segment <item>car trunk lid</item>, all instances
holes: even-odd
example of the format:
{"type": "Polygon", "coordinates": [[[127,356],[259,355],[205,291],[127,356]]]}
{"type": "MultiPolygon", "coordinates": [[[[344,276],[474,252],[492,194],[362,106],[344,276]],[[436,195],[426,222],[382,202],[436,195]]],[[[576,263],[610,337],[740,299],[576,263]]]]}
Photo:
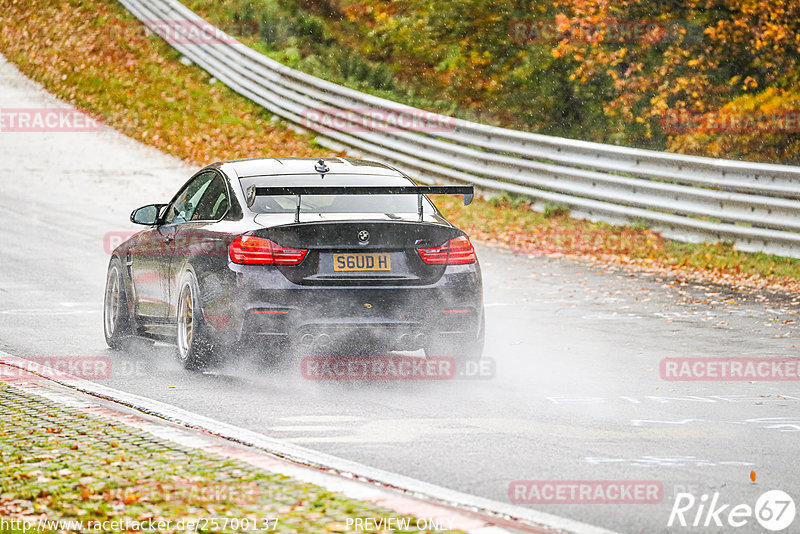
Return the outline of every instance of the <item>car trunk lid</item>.
{"type": "Polygon", "coordinates": [[[277,266],[290,281],[300,284],[333,285],[423,285],[433,283],[439,279],[444,271],[445,265],[429,265],[422,261],[417,251],[418,248],[435,247],[463,234],[442,219],[433,216],[422,222],[395,216],[386,216],[389,220],[346,220],[339,214],[325,214],[324,220],[279,225],[257,230],[253,234],[270,240],[285,248],[308,249],[308,254],[299,266],[277,266]]]}

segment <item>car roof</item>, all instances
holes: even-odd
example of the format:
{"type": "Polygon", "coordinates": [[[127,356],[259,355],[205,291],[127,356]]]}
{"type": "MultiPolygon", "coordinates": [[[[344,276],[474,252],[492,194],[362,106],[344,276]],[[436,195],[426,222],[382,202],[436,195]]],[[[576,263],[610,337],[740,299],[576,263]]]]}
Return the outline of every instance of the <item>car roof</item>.
{"type": "Polygon", "coordinates": [[[221,170],[232,177],[245,178],[259,176],[298,174],[317,174],[315,167],[322,158],[326,165],[331,170],[325,174],[352,174],[395,176],[400,177],[405,175],[392,167],[376,161],[341,157],[319,158],[284,157],[286,158],[257,158],[234,160],[216,163],[209,166],[221,170]]]}

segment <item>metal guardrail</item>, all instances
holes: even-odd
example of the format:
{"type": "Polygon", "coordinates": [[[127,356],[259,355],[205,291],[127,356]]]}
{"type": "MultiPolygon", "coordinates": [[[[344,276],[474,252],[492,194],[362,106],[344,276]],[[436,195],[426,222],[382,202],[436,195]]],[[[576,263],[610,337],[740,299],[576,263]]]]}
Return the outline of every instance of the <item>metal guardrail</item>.
{"type": "MultiPolygon", "coordinates": [[[[539,208],[546,203],[566,204],[574,216],[617,223],[646,221],[669,237],[687,241],[734,241],[741,250],[759,251],[800,258],[800,167],[755,163],[682,155],[567,139],[505,129],[425,112],[328,82],[282,65],[230,38],[193,43],[175,40],[169,44],[226,85],[279,116],[345,146],[392,163],[422,182],[448,181],[473,183],[480,190],[513,192],[531,197],[539,208]],[[426,132],[373,117],[374,110],[392,114],[412,112],[449,127],[426,132]],[[333,128],[327,120],[331,111],[349,112],[343,127],[333,128]],[[361,119],[367,117],[376,128],[364,129],[361,119]]],[[[119,0],[143,23],[181,22],[209,26],[201,18],[176,0],[119,0]]]]}

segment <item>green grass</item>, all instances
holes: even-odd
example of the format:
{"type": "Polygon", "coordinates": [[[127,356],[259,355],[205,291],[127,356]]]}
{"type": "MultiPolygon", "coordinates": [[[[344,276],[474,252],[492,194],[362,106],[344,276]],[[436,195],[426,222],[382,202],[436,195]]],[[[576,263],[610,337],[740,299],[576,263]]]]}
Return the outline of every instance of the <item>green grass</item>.
{"type": "Polygon", "coordinates": [[[800,259],[782,257],[761,253],[749,253],[736,250],[730,242],[696,244],[680,242],[664,238],[650,230],[650,222],[638,221],[629,226],[619,226],[570,218],[563,206],[551,205],[544,213],[533,211],[528,204],[513,198],[498,196],[485,200],[477,198],[470,206],[465,207],[455,199],[443,197],[437,198],[437,205],[472,236],[488,242],[508,246],[517,251],[533,254],[562,254],[590,257],[658,270],[682,271],[685,275],[710,281],[756,286],[770,285],[795,290],[800,279],[800,259]]]}
{"type": "MultiPolygon", "coordinates": [[[[345,532],[347,519],[355,517],[389,517],[408,518],[416,526],[416,518],[405,516],[368,502],[355,500],[313,484],[294,479],[278,473],[263,471],[246,463],[182,446],[120,423],[80,412],[0,383],[0,517],[7,522],[13,519],[35,522],[42,516],[50,520],[81,520],[84,528],[69,532],[116,532],[120,529],[99,529],[94,526],[105,521],[171,521],[171,527],[158,532],[179,533],[194,531],[177,525],[180,520],[201,523],[203,518],[218,518],[219,527],[199,530],[225,533],[253,531],[224,524],[224,518],[254,518],[258,523],[258,532],[302,533],[307,532],[345,532]]],[[[36,528],[16,528],[2,532],[34,532],[36,528]]],[[[39,531],[56,532],[52,528],[39,531]]]]}

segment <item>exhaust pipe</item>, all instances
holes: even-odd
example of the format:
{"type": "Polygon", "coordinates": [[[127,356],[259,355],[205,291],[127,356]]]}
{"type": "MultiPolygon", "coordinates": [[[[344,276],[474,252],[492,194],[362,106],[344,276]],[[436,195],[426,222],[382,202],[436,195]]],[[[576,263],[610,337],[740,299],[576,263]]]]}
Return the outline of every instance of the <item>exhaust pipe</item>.
{"type": "Polygon", "coordinates": [[[330,336],[327,334],[323,333],[318,336],[316,340],[317,345],[321,347],[326,346],[330,344],[331,340],[330,336]]]}
{"type": "Polygon", "coordinates": [[[415,335],[415,340],[420,346],[424,346],[427,341],[427,335],[423,333],[419,333],[415,335]]]}
{"type": "Polygon", "coordinates": [[[411,334],[405,333],[400,336],[398,340],[399,344],[404,347],[412,344],[413,340],[413,338],[411,334]]]}
{"type": "Polygon", "coordinates": [[[305,346],[311,346],[314,342],[314,336],[309,333],[305,333],[300,339],[300,343],[305,346]]]}

